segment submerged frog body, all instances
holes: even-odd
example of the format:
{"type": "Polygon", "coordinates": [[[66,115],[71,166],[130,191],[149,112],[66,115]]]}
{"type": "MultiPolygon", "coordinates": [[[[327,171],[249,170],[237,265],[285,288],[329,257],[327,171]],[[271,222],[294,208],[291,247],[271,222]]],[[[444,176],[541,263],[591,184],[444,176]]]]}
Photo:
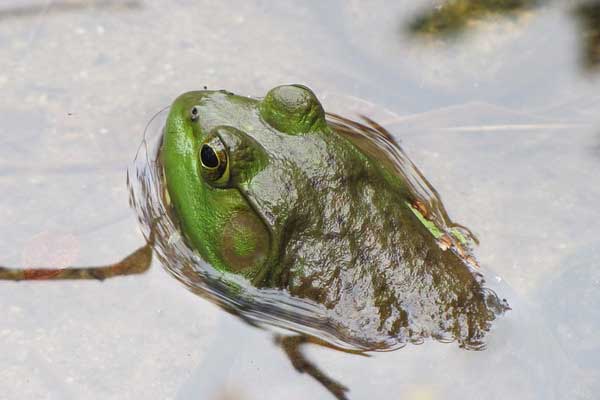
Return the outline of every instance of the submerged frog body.
{"type": "Polygon", "coordinates": [[[326,307],[352,331],[373,331],[415,342],[425,337],[458,341],[463,345],[477,348],[495,316],[508,307],[484,287],[481,275],[474,272],[455,251],[441,248],[431,231],[410,205],[412,200],[407,183],[373,152],[369,152],[328,123],[320,102],[308,88],[298,85],[275,87],[261,100],[239,96],[223,91],[199,91],[183,94],[171,105],[160,153],[169,201],[187,243],[217,270],[246,277],[255,287],[280,289],[292,296],[311,300],[326,307]]]}

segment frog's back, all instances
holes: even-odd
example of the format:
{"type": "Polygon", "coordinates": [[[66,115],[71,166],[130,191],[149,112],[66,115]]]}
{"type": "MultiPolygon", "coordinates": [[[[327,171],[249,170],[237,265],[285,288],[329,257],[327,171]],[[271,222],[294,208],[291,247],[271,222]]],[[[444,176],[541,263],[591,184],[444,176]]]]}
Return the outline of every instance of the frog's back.
{"type": "MultiPolygon", "coordinates": [[[[442,340],[457,340],[466,346],[477,347],[496,315],[504,307],[492,292],[483,288],[483,279],[450,249],[442,250],[433,236],[406,204],[406,192],[401,185],[390,185],[381,166],[369,159],[361,157],[361,161],[345,166],[346,176],[344,180],[329,179],[326,188],[314,183],[321,196],[320,203],[312,205],[310,214],[296,216],[297,220],[303,222],[305,229],[294,229],[288,240],[283,261],[289,273],[285,284],[292,295],[313,299],[329,308],[335,317],[353,331],[400,338],[404,341],[418,342],[427,336],[442,340]]],[[[352,144],[337,142],[338,148],[352,144]]]]}

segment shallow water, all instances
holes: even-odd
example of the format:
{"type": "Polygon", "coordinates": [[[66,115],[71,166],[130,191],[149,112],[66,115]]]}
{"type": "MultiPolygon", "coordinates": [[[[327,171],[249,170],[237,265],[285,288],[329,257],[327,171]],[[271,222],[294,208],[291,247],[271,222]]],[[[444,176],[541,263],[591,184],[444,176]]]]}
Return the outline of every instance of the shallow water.
{"type": "MultiPolygon", "coordinates": [[[[147,121],[181,92],[208,86],[258,96],[280,83],[299,82],[314,88],[328,110],[348,116],[363,112],[393,132],[442,197],[451,217],[471,228],[482,242],[475,252],[493,288],[509,300],[513,310],[495,322],[484,352],[469,352],[454,346],[431,342],[365,358],[313,346],[305,348],[309,358],[350,389],[349,398],[464,399],[494,398],[543,399],[593,399],[600,388],[599,283],[600,240],[596,232],[600,216],[600,189],[594,184],[600,161],[600,100],[597,74],[581,66],[578,26],[567,8],[551,4],[521,17],[484,23],[455,43],[443,38],[428,44],[408,37],[403,26],[429,2],[317,2],[268,4],[261,2],[140,1],[120,5],[116,2],[0,1],[0,222],[0,264],[18,266],[24,263],[94,265],[115,261],[143,243],[133,211],[128,206],[125,172],[138,147],[147,121]],[[68,249],[53,255],[37,251],[43,247],[68,249]]],[[[253,328],[186,290],[156,264],[146,275],[101,282],[0,283],[0,385],[7,398],[149,398],[330,398],[329,394],[308,376],[298,374],[268,332],[253,328]]]]}

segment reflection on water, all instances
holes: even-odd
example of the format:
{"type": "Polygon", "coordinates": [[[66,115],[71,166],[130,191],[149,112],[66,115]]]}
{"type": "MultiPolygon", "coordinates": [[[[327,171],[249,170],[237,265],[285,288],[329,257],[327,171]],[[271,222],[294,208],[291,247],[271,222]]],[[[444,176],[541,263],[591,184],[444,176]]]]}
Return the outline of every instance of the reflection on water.
{"type": "Polygon", "coordinates": [[[416,34],[423,34],[435,36],[443,36],[456,35],[463,32],[475,22],[496,15],[516,16],[535,7],[548,1],[546,0],[449,0],[442,4],[415,17],[409,25],[409,30],[416,34]]]}
{"type": "MultiPolygon", "coordinates": [[[[414,35],[436,37],[456,37],[467,30],[487,21],[492,21],[494,16],[499,16],[519,18],[532,12],[536,12],[536,8],[553,3],[561,4],[552,0],[448,0],[439,6],[415,16],[408,24],[408,31],[414,35]]],[[[600,2],[596,0],[577,3],[573,8],[571,13],[575,19],[579,29],[579,39],[581,43],[581,63],[585,69],[594,70],[600,66],[600,2]]]]}
{"type": "Polygon", "coordinates": [[[142,3],[138,0],[129,0],[125,1],[111,0],[81,0],[77,1],[66,1],[58,2],[50,1],[45,4],[38,4],[24,5],[8,8],[0,8],[0,20],[19,18],[34,17],[42,15],[49,15],[57,13],[70,12],[75,12],[84,9],[106,9],[112,12],[122,10],[131,10],[141,8],[142,3]]]}

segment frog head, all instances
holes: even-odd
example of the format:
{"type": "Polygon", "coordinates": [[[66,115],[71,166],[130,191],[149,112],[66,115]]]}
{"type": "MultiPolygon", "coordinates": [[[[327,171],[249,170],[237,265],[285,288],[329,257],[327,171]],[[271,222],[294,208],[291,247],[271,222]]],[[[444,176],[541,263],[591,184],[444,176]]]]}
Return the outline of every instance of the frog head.
{"type": "Polygon", "coordinates": [[[319,196],[314,186],[316,182],[331,178],[331,165],[334,160],[328,139],[332,134],[326,123],[323,108],[311,89],[298,85],[287,85],[274,88],[261,100],[239,96],[225,91],[196,91],[183,94],[172,103],[165,128],[161,153],[168,196],[182,232],[189,245],[216,269],[245,276],[258,286],[274,280],[281,274],[280,260],[285,250],[286,235],[305,224],[307,216],[319,208],[319,196]]]}

